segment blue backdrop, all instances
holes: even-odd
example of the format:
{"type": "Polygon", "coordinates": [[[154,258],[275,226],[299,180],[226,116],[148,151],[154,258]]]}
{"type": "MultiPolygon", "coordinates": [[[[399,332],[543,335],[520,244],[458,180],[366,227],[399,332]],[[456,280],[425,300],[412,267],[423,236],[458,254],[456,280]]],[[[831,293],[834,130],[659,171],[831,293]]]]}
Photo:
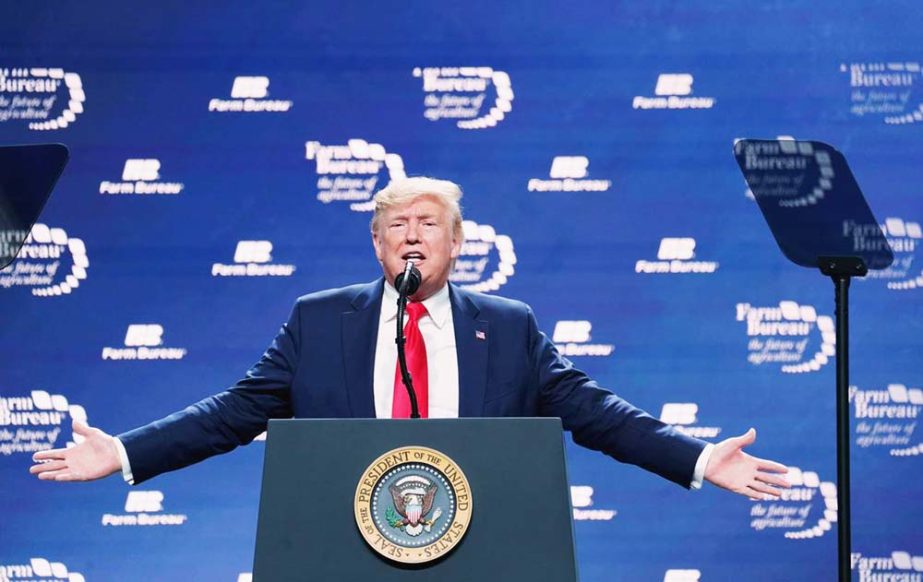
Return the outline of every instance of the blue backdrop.
{"type": "Polygon", "coordinates": [[[733,139],[742,137],[820,139],[843,150],[897,254],[895,266],[853,284],[852,321],[854,570],[862,581],[889,574],[923,579],[921,461],[923,249],[920,155],[923,150],[922,5],[914,2],[648,2],[640,3],[470,2],[462,4],[341,2],[200,4],[170,1],[145,6],[103,1],[5,6],[0,21],[0,143],[64,142],[72,159],[18,263],[0,273],[0,579],[147,580],[246,580],[251,567],[263,447],[261,442],[131,489],[117,477],[84,486],[40,483],[27,473],[32,451],[70,443],[74,416],[114,434],[138,426],[230,385],[261,355],[299,294],[379,276],[368,235],[368,197],[395,175],[433,175],[463,185],[467,243],[453,280],[531,303],[545,332],[596,380],[666,421],[713,442],[758,427],[754,454],[789,463],[796,487],[781,501],[755,503],[709,487],[694,493],[571,444],[567,449],[582,580],[834,580],[836,535],[832,286],[817,273],[788,264],[776,247],[732,157],[733,139]]]}

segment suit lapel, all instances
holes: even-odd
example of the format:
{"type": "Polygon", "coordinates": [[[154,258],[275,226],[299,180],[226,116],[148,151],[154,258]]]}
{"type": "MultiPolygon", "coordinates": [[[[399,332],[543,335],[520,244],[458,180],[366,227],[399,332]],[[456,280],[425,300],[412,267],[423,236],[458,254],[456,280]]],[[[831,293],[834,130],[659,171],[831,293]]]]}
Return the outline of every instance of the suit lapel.
{"type": "Polygon", "coordinates": [[[341,318],[343,364],[344,368],[351,416],[355,418],[375,418],[373,379],[374,364],[383,288],[383,278],[362,287],[351,303],[354,311],[343,312],[341,318]]]}
{"type": "Polygon", "coordinates": [[[482,416],[488,369],[488,342],[490,337],[488,331],[488,322],[477,318],[480,312],[468,294],[450,284],[450,295],[455,335],[459,377],[459,417],[475,417],[482,416]]]}

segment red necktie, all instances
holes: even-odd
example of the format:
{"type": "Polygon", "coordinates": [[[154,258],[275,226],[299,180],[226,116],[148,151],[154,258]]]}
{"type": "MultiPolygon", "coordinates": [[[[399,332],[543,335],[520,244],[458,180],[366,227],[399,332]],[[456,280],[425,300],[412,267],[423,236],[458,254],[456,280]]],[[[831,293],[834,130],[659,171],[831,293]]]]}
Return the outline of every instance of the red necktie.
{"type": "MultiPolygon", "coordinates": [[[[408,370],[411,375],[421,418],[428,418],[428,372],[426,347],[418,326],[419,319],[427,313],[425,306],[418,302],[409,302],[406,309],[408,320],[404,327],[405,343],[405,352],[408,370]]],[[[392,418],[410,418],[411,408],[408,392],[403,383],[398,361],[396,368],[392,409],[392,418]]]]}

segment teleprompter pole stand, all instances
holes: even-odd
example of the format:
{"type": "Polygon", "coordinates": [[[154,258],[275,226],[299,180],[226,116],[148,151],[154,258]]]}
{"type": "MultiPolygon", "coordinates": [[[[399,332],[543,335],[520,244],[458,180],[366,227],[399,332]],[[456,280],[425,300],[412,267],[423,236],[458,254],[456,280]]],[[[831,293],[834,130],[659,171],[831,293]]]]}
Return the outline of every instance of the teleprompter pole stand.
{"type": "Polygon", "coordinates": [[[848,393],[849,385],[849,317],[848,300],[851,277],[867,275],[868,267],[860,257],[819,257],[818,261],[821,272],[832,279],[835,287],[836,351],[836,403],[837,419],[836,423],[837,443],[837,511],[838,553],[838,578],[840,582],[847,582],[851,580],[851,516],[850,493],[850,422],[848,393]]]}

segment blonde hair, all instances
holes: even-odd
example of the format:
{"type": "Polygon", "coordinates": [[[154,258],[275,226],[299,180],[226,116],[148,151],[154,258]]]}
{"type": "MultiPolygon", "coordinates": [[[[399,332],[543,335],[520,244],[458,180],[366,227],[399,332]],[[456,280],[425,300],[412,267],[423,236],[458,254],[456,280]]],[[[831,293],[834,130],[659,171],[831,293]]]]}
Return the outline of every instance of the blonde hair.
{"type": "Polygon", "coordinates": [[[458,185],[450,181],[436,179],[428,177],[411,177],[392,180],[387,186],[375,194],[373,199],[375,203],[374,213],[370,225],[372,231],[376,232],[381,215],[389,208],[407,203],[421,196],[429,195],[439,200],[451,214],[453,223],[453,230],[459,238],[462,234],[462,214],[459,202],[462,196],[462,190],[458,185]]]}

